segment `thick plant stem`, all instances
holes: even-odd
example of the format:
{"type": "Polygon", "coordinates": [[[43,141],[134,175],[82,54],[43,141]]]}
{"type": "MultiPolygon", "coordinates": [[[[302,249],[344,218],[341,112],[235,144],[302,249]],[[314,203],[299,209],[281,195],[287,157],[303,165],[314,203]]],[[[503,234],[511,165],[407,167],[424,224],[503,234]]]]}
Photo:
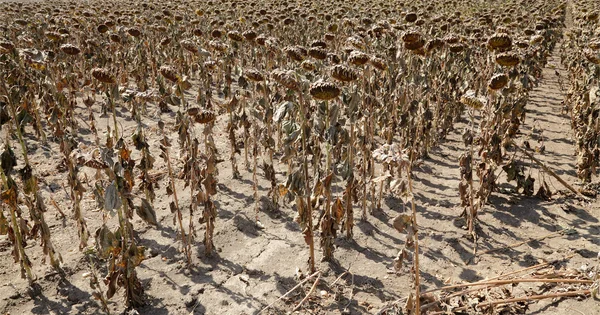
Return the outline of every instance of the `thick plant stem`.
{"type": "MultiPolygon", "coordinates": [[[[19,257],[19,261],[22,271],[25,271],[25,275],[29,283],[32,284],[36,279],[31,269],[32,269],[31,263],[27,255],[23,246],[23,236],[21,233],[20,226],[17,219],[17,204],[9,204],[9,209],[11,218],[11,222],[13,227],[13,232],[15,237],[14,244],[15,248],[18,252],[19,257]]],[[[10,189],[8,179],[3,170],[0,167],[0,174],[2,177],[3,183],[6,189],[10,189]]]]}
{"type": "MultiPolygon", "coordinates": [[[[326,139],[326,161],[325,170],[326,182],[324,185],[324,194],[326,199],[324,215],[321,226],[321,240],[323,256],[323,260],[326,261],[333,259],[333,239],[331,223],[333,221],[331,199],[332,199],[331,192],[331,182],[334,180],[329,176],[333,177],[335,176],[331,170],[332,154],[331,139],[326,139]]],[[[326,112],[325,123],[325,132],[328,133],[330,126],[330,110],[330,105],[328,101],[325,101],[326,112]]]]}
{"type": "Polygon", "coordinates": [[[20,228],[18,224],[16,213],[14,207],[10,206],[11,221],[13,225],[13,229],[15,237],[16,246],[19,252],[20,262],[21,267],[25,270],[26,274],[29,284],[32,284],[36,279],[33,274],[31,268],[32,268],[31,263],[28,257],[25,252],[23,245],[23,237],[21,233],[20,228]]]}
{"type": "MultiPolygon", "coordinates": [[[[468,179],[469,189],[469,201],[470,211],[468,217],[468,229],[469,233],[473,236],[474,244],[473,255],[475,255],[477,247],[476,235],[474,229],[474,223],[477,213],[477,209],[474,204],[474,198],[473,175],[472,176],[473,169],[473,161],[474,145],[472,140],[469,149],[469,163],[470,163],[469,167],[471,170],[471,175],[468,179]]],[[[471,125],[471,132],[473,133],[474,118],[474,114],[470,111],[471,125]]]]}
{"type": "Polygon", "coordinates": [[[308,217],[308,225],[306,233],[305,238],[309,239],[309,268],[311,273],[315,273],[315,263],[314,242],[313,233],[312,210],[312,206],[311,199],[308,167],[307,150],[307,136],[304,131],[307,124],[306,110],[303,97],[300,91],[299,96],[300,108],[302,119],[301,133],[303,165],[302,165],[305,181],[305,189],[306,207],[309,214],[308,217]]]}
{"type": "MultiPolygon", "coordinates": [[[[55,270],[61,272],[60,263],[62,259],[59,254],[57,254],[52,244],[50,237],[50,230],[44,218],[43,209],[38,208],[38,202],[41,197],[36,179],[32,174],[30,179],[31,187],[31,191],[28,192],[33,196],[32,206],[30,208],[30,215],[34,222],[40,226],[40,231],[42,239],[42,247],[44,248],[44,252],[47,252],[50,259],[51,264],[55,270]]],[[[26,167],[31,169],[28,156],[28,150],[19,125],[15,125],[15,129],[21,148],[26,167]]],[[[9,98],[9,107],[14,121],[17,122],[17,115],[15,105],[9,98]]],[[[6,90],[5,82],[1,81],[5,90],[6,90]]],[[[39,204],[44,204],[42,200],[39,204]]]]}
{"type": "Polygon", "coordinates": [[[181,236],[184,248],[184,252],[188,266],[191,265],[191,255],[187,237],[185,230],[183,226],[183,220],[181,211],[179,205],[177,194],[172,167],[168,148],[165,147],[165,152],[167,164],[168,173],[171,184],[171,188],[173,195],[173,199],[177,215],[177,219],[180,230],[182,235],[181,236]]]}
{"type": "MultiPolygon", "coordinates": [[[[353,235],[354,215],[353,211],[352,198],[352,193],[354,181],[354,175],[352,174],[348,180],[346,191],[346,219],[345,223],[346,235],[347,239],[352,239],[353,235]]],[[[350,169],[354,169],[354,146],[355,138],[354,121],[355,120],[351,119],[350,128],[350,144],[348,147],[348,162],[350,169]]]]}
{"type": "MultiPolygon", "coordinates": [[[[416,298],[415,305],[415,314],[419,315],[421,314],[420,307],[420,280],[419,257],[419,247],[416,208],[414,197],[411,201],[412,219],[413,228],[414,232],[414,242],[415,252],[414,257],[415,287],[415,294],[416,298]]],[[[407,175],[409,188],[412,196],[414,196],[413,190],[412,177],[412,170],[409,165],[407,168],[407,175]]]]}
{"type": "Polygon", "coordinates": [[[110,89],[112,88],[109,86],[107,86],[107,91],[112,113],[113,118],[114,130],[114,137],[115,141],[119,141],[119,136],[117,120],[116,109],[113,92],[110,89]]]}

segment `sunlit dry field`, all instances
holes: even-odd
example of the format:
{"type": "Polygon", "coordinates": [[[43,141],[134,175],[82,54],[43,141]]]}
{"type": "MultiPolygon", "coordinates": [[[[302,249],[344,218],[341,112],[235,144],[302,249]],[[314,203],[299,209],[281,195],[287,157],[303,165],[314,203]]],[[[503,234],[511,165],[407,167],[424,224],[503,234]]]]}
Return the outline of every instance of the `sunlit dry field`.
{"type": "Polygon", "coordinates": [[[120,1],[0,1],[0,205],[0,314],[599,314],[600,304],[597,297],[600,267],[600,214],[598,170],[600,158],[600,0],[465,1],[314,1],[236,0],[224,1],[120,1]]]}

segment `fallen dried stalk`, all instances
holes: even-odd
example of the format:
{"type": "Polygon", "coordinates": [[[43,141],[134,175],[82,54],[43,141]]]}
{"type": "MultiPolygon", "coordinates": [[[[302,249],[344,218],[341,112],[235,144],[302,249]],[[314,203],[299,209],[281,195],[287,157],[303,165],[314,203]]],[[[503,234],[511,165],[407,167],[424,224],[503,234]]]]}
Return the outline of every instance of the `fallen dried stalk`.
{"type": "Polygon", "coordinates": [[[265,307],[259,312],[256,314],[258,315],[264,312],[278,302],[286,297],[292,292],[302,285],[307,282],[312,278],[318,274],[320,278],[320,271],[318,271],[310,275],[303,280],[279,298],[277,300],[265,307]]]}
{"type": "Polygon", "coordinates": [[[525,278],[523,279],[494,280],[488,281],[482,281],[473,283],[469,283],[453,285],[443,287],[425,292],[421,294],[429,293],[437,291],[476,286],[501,285],[508,284],[529,283],[533,282],[546,283],[573,283],[590,284],[595,282],[591,280],[571,279],[566,279],[546,278],[542,279],[532,278],[525,278]]]}
{"type": "MultiPolygon", "coordinates": [[[[566,260],[571,258],[575,255],[569,255],[567,257],[543,263],[533,266],[517,270],[513,272],[505,274],[492,278],[484,280],[482,281],[486,281],[495,280],[504,277],[513,275],[527,271],[539,269],[555,263],[557,262],[566,260]]],[[[453,293],[434,302],[429,303],[422,306],[421,310],[427,310],[440,303],[448,300],[454,297],[461,296],[466,294],[472,292],[489,288],[492,286],[486,286],[482,288],[478,287],[468,289],[453,293]]],[[[436,291],[437,290],[431,290],[423,293],[422,295],[429,293],[436,291]]]]}
{"type": "Polygon", "coordinates": [[[480,287],[463,290],[452,294],[442,298],[436,301],[422,305],[421,310],[421,311],[425,311],[437,305],[441,302],[444,302],[450,299],[458,296],[462,296],[468,293],[490,288],[493,286],[486,286],[482,288],[480,288],[480,287]]]}
{"type": "Polygon", "coordinates": [[[521,269],[505,274],[500,275],[496,277],[484,280],[483,281],[495,280],[504,277],[521,273],[526,271],[538,269],[558,262],[567,260],[575,256],[574,254],[562,258],[547,262],[521,269]]]}
{"type": "Polygon", "coordinates": [[[319,274],[313,285],[309,291],[306,295],[300,302],[292,311],[293,312],[297,311],[309,297],[314,291],[316,287],[319,282],[321,275],[321,273],[319,273],[319,274]]]}
{"type": "Polygon", "coordinates": [[[332,286],[340,280],[341,280],[341,278],[350,273],[348,272],[350,271],[346,271],[344,272],[333,281],[330,285],[331,286],[332,286]]]}
{"type": "MultiPolygon", "coordinates": [[[[578,291],[574,291],[548,294],[544,295],[536,295],[524,297],[499,300],[479,303],[473,307],[477,308],[486,307],[505,304],[523,302],[553,298],[570,297],[583,295],[587,295],[591,294],[591,290],[580,290],[578,291]]],[[[467,310],[471,307],[467,306],[456,308],[452,311],[462,311],[467,310]]],[[[443,311],[441,312],[437,312],[429,313],[432,315],[439,315],[447,313],[443,311]]]]}

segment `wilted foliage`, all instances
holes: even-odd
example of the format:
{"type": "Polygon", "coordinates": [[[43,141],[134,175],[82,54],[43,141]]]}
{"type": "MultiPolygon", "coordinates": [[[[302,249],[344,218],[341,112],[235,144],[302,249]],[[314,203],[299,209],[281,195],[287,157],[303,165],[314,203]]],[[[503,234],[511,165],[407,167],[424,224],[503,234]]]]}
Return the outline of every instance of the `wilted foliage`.
{"type": "MultiPolygon", "coordinates": [[[[290,203],[309,249],[308,268],[315,272],[315,241],[319,241],[324,260],[333,260],[340,232],[352,239],[356,209],[365,221],[381,204],[384,192],[394,194],[413,207],[413,215],[399,216],[392,223],[400,233],[407,233],[407,242],[395,261],[398,269],[413,247],[418,258],[417,222],[411,182],[413,163],[428,156],[431,149],[445,139],[461,118],[467,118],[460,165],[460,182],[456,192],[474,239],[477,214],[495,190],[498,170],[503,170],[525,196],[534,194],[534,179],[524,173],[524,165],[508,153],[524,119],[528,93],[539,81],[546,58],[561,36],[566,10],[565,2],[553,0],[481,2],[476,7],[471,0],[410,2],[368,1],[292,2],[270,0],[220,1],[122,1],[102,3],[49,1],[33,4],[0,3],[0,123],[6,136],[1,156],[3,186],[0,234],[8,234],[24,276],[33,282],[32,265],[23,248],[29,239],[38,239],[53,267],[60,269],[61,255],[55,251],[44,216],[46,200],[40,195],[36,170],[28,161],[26,134],[60,146],[61,162],[58,169],[63,172],[82,250],[92,245],[82,201],[93,196],[103,225],[92,234],[96,253],[107,265],[103,293],[95,273],[89,278],[97,298],[104,305],[121,287],[129,307],[143,305],[143,288],[135,270],[146,258],[133,223],[135,214],[153,228],[161,228],[161,217],[154,205],[156,199],[166,198],[187,265],[192,265],[197,222],[204,226],[204,251],[207,256],[215,252],[214,230],[219,218],[219,179],[228,174],[237,181],[245,170],[252,174],[256,224],[261,229],[260,175],[271,185],[266,194],[273,208],[290,203]],[[98,111],[107,119],[105,134],[98,131],[98,111]],[[124,128],[124,120],[135,121],[135,128],[124,128]],[[87,141],[82,141],[81,129],[90,130],[87,141]]],[[[577,141],[578,176],[588,182],[598,167],[600,142],[598,117],[600,57],[594,1],[574,1],[575,29],[562,60],[571,69],[572,90],[567,94],[577,141]]],[[[546,183],[539,184],[542,195],[550,193],[546,183]]]]}

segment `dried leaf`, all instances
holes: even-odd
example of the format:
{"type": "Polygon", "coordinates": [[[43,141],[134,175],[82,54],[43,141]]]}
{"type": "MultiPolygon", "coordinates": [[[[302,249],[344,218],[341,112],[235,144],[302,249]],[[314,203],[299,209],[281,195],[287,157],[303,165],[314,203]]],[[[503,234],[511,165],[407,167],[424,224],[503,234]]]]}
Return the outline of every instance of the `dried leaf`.
{"type": "Polygon", "coordinates": [[[144,221],[148,223],[156,226],[158,225],[157,221],[156,214],[151,204],[144,198],[142,198],[141,201],[141,205],[138,207],[136,207],[136,212],[144,221]]]}
{"type": "Polygon", "coordinates": [[[101,257],[105,258],[109,257],[110,253],[113,253],[118,246],[119,243],[114,233],[110,231],[106,225],[104,225],[95,232],[96,243],[97,249],[101,257]]]}
{"type": "MultiPolygon", "coordinates": [[[[116,288],[118,275],[116,271],[112,271],[110,275],[107,276],[108,280],[107,285],[108,287],[106,295],[108,300],[109,299],[113,297],[116,292],[117,286],[116,288]]],[[[105,282],[107,281],[106,279],[105,282]]]]}
{"type": "Polygon", "coordinates": [[[278,187],[278,192],[280,197],[284,197],[289,191],[285,186],[280,184],[278,187]]]}
{"type": "Polygon", "coordinates": [[[290,111],[294,106],[292,102],[286,101],[278,105],[278,107],[273,116],[273,121],[277,123],[278,123],[284,118],[288,111],[290,111]]]}
{"type": "Polygon", "coordinates": [[[3,192],[2,191],[1,197],[2,201],[11,206],[16,207],[17,205],[17,193],[16,188],[17,187],[13,186],[8,189],[3,192]]]}
{"type": "Polygon", "coordinates": [[[4,150],[0,156],[2,170],[3,170],[5,174],[7,174],[11,172],[17,164],[16,156],[15,155],[11,147],[7,145],[4,150]]]}
{"type": "Polygon", "coordinates": [[[2,212],[0,210],[0,235],[7,235],[8,233],[9,225],[8,227],[8,222],[6,218],[2,212]]]}
{"type": "Polygon", "coordinates": [[[401,214],[394,218],[393,223],[392,223],[394,227],[398,232],[403,233],[406,229],[412,225],[412,217],[409,215],[405,214],[401,214]]]}
{"type": "Polygon", "coordinates": [[[144,251],[145,253],[145,247],[141,246],[136,246],[132,244],[129,249],[129,253],[128,251],[130,262],[132,266],[132,267],[136,267],[140,265],[141,263],[145,258],[144,251]]]}
{"type": "Polygon", "coordinates": [[[404,306],[404,310],[409,311],[407,312],[413,313],[413,310],[415,306],[414,296],[412,292],[411,292],[404,306]]]}
{"type": "Polygon", "coordinates": [[[113,181],[105,190],[104,200],[104,204],[105,208],[107,211],[111,211],[121,207],[122,203],[117,191],[117,189],[115,181],[113,181]]]}
{"type": "Polygon", "coordinates": [[[332,206],[333,213],[335,214],[335,220],[337,224],[339,224],[344,215],[345,212],[342,201],[340,198],[336,198],[336,199],[332,206]]]}

